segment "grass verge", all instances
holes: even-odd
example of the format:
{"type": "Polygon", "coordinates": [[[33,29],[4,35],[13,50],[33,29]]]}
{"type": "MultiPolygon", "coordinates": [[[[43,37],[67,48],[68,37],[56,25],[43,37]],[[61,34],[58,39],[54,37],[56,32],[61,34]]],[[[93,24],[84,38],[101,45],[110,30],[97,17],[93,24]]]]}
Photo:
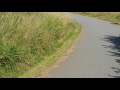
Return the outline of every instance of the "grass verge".
{"type": "Polygon", "coordinates": [[[21,76],[18,77],[23,78],[28,78],[33,77],[31,78],[37,77],[41,75],[43,71],[50,67],[63,55],[64,55],[65,52],[67,52],[67,50],[71,47],[75,40],[79,35],[81,31],[81,25],[80,27],[78,23],[75,24],[77,25],[76,32],[72,33],[74,34],[69,37],[71,38],[69,38],[65,41],[61,47],[62,48],[60,48],[50,56],[48,58],[47,56],[45,60],[44,60],[40,63],[39,63],[33,68],[27,72],[25,73],[21,76]]]}
{"type": "Polygon", "coordinates": [[[94,17],[105,20],[118,24],[120,24],[120,12],[74,12],[77,14],[89,16],[94,17]]]}
{"type": "Polygon", "coordinates": [[[26,78],[27,77],[34,77],[38,76],[41,72],[52,65],[63,53],[67,51],[67,49],[71,46],[75,39],[79,34],[81,29],[81,26],[77,23],[69,19],[69,15],[67,13],[57,12],[58,13],[52,12],[43,12],[39,13],[33,12],[1,12],[0,15],[0,63],[0,77],[5,78],[9,78],[13,77],[15,78],[22,77],[26,78]]]}

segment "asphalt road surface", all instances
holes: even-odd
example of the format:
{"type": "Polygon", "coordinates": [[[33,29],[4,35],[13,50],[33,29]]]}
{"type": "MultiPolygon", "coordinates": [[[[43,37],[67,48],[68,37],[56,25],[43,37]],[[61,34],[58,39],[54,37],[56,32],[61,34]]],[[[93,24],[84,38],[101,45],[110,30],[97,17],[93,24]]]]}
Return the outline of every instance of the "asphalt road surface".
{"type": "Polygon", "coordinates": [[[119,78],[120,76],[120,26],[116,24],[102,20],[89,17],[85,16],[78,15],[74,14],[71,14],[71,18],[81,24],[83,28],[82,35],[81,39],[77,40],[74,45],[75,47],[74,52],[70,53],[69,58],[68,58],[64,61],[60,67],[52,69],[50,72],[50,76],[47,78],[119,78]]]}

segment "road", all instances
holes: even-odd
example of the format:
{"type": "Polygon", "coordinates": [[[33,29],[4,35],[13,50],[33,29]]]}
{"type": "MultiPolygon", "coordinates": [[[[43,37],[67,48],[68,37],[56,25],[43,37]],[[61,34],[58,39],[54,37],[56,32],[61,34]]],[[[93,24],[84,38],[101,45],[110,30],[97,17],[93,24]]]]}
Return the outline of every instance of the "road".
{"type": "Polygon", "coordinates": [[[113,23],[102,20],[80,15],[73,14],[72,13],[71,18],[76,21],[82,25],[83,29],[82,37],[78,37],[80,38],[74,43],[74,52],[71,52],[69,56],[65,61],[60,64],[62,64],[60,67],[56,68],[50,70],[50,76],[47,78],[119,78],[120,76],[120,26],[113,23]]]}

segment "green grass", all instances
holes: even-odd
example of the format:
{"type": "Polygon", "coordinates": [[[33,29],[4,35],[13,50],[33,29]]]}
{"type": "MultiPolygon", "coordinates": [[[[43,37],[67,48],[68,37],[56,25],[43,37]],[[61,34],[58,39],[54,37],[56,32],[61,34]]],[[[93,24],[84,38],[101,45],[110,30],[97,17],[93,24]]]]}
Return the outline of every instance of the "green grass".
{"type": "Polygon", "coordinates": [[[115,23],[120,24],[120,12],[74,12],[77,14],[89,16],[94,17],[105,20],[115,23]]]}
{"type": "Polygon", "coordinates": [[[61,13],[57,12],[30,12],[1,12],[0,15],[0,77],[4,78],[21,77],[35,77],[41,73],[47,68],[51,66],[63,53],[67,51],[67,49],[71,46],[75,39],[79,34],[81,29],[81,26],[69,19],[69,15],[65,12],[61,13]]]}

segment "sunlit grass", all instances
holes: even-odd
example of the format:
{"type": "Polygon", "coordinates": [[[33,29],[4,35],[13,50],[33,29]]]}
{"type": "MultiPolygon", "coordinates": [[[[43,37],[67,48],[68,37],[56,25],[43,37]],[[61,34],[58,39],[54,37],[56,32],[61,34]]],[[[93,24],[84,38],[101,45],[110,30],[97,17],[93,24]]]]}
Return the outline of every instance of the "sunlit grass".
{"type": "Polygon", "coordinates": [[[80,31],[80,27],[78,30],[78,27],[74,22],[69,19],[69,15],[67,13],[63,12],[64,13],[60,12],[1,12],[0,15],[0,77],[18,77],[18,76],[23,74],[32,68],[37,64],[42,62],[42,61],[46,60],[46,58],[51,56],[51,55],[55,54],[55,52],[61,48],[64,43],[70,39],[71,39],[72,36],[75,35],[77,36],[80,31]]]}

